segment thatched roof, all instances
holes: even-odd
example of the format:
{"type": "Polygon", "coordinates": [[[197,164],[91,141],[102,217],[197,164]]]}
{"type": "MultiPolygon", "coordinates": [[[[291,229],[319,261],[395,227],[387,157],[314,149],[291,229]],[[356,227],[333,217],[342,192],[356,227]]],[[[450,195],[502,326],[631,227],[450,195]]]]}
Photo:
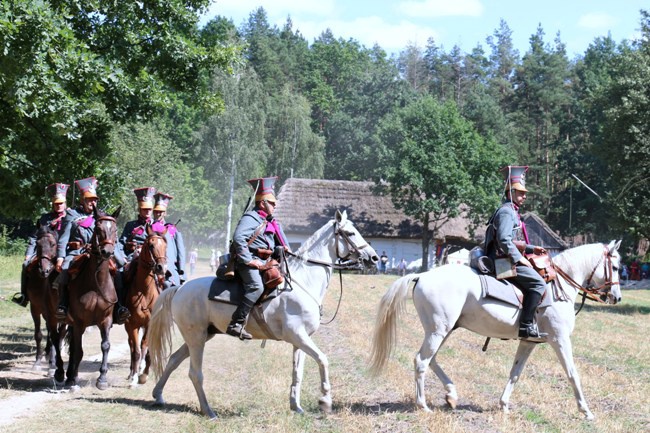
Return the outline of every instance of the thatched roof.
{"type": "MultiPolygon", "coordinates": [[[[336,210],[346,210],[349,217],[364,237],[421,239],[422,225],[394,207],[389,196],[381,196],[373,194],[372,189],[375,183],[334,180],[323,180],[290,178],[284,184],[277,195],[278,203],[275,214],[287,232],[294,232],[310,234],[333,218],[336,210]]],[[[452,238],[468,241],[470,237],[468,230],[468,220],[462,217],[456,217],[445,223],[438,232],[436,239],[452,238]]]]}
{"type": "Polygon", "coordinates": [[[539,216],[532,212],[529,212],[522,215],[522,219],[525,223],[530,243],[533,245],[541,246],[547,249],[565,250],[568,246],[567,243],[544,222],[539,216]]]}

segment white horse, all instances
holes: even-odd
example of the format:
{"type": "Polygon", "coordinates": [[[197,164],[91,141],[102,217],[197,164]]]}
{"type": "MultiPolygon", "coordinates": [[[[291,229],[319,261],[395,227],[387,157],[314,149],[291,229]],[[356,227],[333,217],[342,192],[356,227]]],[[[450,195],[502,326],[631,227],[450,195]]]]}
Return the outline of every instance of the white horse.
{"type": "MultiPolygon", "coordinates": [[[[300,403],[300,388],[302,380],[305,352],[319,364],[322,395],[319,399],[320,408],[327,412],[331,411],[332,401],[327,358],[310,337],[319,328],[322,302],[334,269],[357,268],[361,265],[368,267],[376,266],[378,256],[372,247],[367,244],[344,212],[337,211],[334,219],[322,227],[306,241],[296,253],[287,258],[291,289],[262,304],[262,321],[252,312],[245,329],[256,339],[268,339],[283,340],[293,345],[293,372],[290,393],[290,408],[299,413],[303,413],[300,403]]],[[[212,419],[217,417],[209,405],[203,387],[202,361],[205,343],[217,333],[224,333],[236,306],[227,303],[208,301],[208,295],[213,276],[192,280],[179,287],[173,287],[162,292],[155,305],[150,323],[150,351],[153,371],[159,379],[153,391],[153,396],[158,405],[164,404],[163,389],[170,375],[185,358],[190,357],[189,376],[195,388],[203,414],[212,419]],[[163,372],[163,366],[171,348],[171,328],[174,321],[186,342],[170,358],[163,372]]]]}
{"type": "MultiPolygon", "coordinates": [[[[379,373],[384,367],[396,341],[396,326],[411,291],[409,287],[412,281],[416,281],[412,297],[425,333],[422,345],[414,360],[416,384],[416,405],[428,411],[424,389],[426,368],[430,367],[442,382],[447,392],[446,401],[450,407],[455,408],[458,397],[455,386],[436,361],[436,354],[454,329],[464,328],[487,337],[506,339],[517,339],[519,312],[515,307],[500,301],[483,297],[479,276],[467,266],[449,264],[424,273],[408,275],[397,280],[384,295],[380,302],[374,333],[370,366],[373,373],[379,373]]],[[[558,273],[558,281],[554,296],[550,287],[546,294],[552,296],[551,306],[538,309],[537,318],[539,329],[549,334],[547,342],[552,346],[562,365],[573,388],[578,407],[588,420],[594,418],[584,398],[578,373],[574,362],[570,337],[575,325],[574,300],[580,290],[614,304],[621,299],[618,271],[620,256],[617,251],[621,243],[613,241],[608,245],[600,244],[585,245],[567,250],[553,258],[553,264],[558,273]]],[[[508,382],[499,402],[504,412],[508,412],[509,398],[529,356],[537,343],[521,340],[519,344],[508,382]]]]}

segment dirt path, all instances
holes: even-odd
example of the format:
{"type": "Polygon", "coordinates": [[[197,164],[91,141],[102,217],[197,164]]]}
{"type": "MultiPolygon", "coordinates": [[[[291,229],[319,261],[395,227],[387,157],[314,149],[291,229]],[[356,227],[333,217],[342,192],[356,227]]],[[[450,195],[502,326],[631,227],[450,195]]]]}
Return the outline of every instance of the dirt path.
{"type": "MultiPolygon", "coordinates": [[[[17,394],[0,400],[1,409],[0,414],[0,427],[12,424],[17,419],[36,416],[44,408],[44,404],[51,400],[65,398],[74,391],[59,388],[52,378],[47,378],[47,365],[45,361],[40,369],[33,369],[35,347],[32,339],[32,351],[15,359],[10,368],[0,371],[0,381],[17,394]]],[[[81,387],[93,386],[98,374],[98,366],[101,362],[102,355],[100,349],[100,336],[97,327],[92,327],[87,329],[84,335],[84,349],[91,355],[84,355],[79,371],[81,387]]],[[[124,377],[118,377],[110,371],[111,366],[122,364],[128,365],[130,351],[126,333],[122,325],[113,325],[110,336],[111,346],[109,354],[109,383],[111,387],[124,387],[128,386],[124,377]]],[[[189,279],[212,275],[208,262],[198,262],[194,275],[189,279]]],[[[67,356],[64,356],[64,361],[67,367],[67,356]]]]}

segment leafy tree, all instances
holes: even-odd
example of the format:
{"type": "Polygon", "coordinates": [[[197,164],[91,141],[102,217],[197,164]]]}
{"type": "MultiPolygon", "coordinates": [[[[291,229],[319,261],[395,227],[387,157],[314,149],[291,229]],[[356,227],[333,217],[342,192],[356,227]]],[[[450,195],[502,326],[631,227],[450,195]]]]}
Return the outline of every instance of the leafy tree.
{"type": "Polygon", "coordinates": [[[531,49],[524,55],[522,64],[517,69],[514,80],[516,90],[513,101],[516,113],[511,117],[518,124],[517,133],[520,141],[527,146],[518,156],[520,160],[533,167],[529,179],[539,186],[531,200],[533,207],[543,215],[547,215],[550,205],[550,200],[555,186],[553,182],[555,178],[554,173],[557,157],[557,147],[563,143],[562,119],[569,112],[571,99],[570,87],[566,84],[573,82],[564,44],[557,37],[553,48],[544,43],[544,32],[540,25],[531,39],[531,49]]]}
{"type": "Polygon", "coordinates": [[[250,178],[267,176],[266,166],[270,151],[265,141],[266,110],[267,100],[262,86],[254,70],[242,67],[236,70],[234,75],[223,73],[216,73],[213,80],[213,89],[224,95],[226,107],[223,113],[212,116],[201,128],[199,136],[199,152],[197,156],[200,160],[208,179],[217,190],[218,197],[225,206],[225,213],[220,215],[222,222],[218,227],[223,227],[224,249],[227,250],[229,235],[232,228],[233,215],[235,205],[244,206],[245,198],[250,196],[250,188],[245,181],[250,178]]]}
{"type": "Polygon", "coordinates": [[[267,172],[279,176],[281,180],[292,177],[315,178],[321,178],[323,174],[325,142],[322,136],[314,134],[311,128],[311,108],[305,96],[294,94],[286,86],[280,93],[270,98],[267,111],[266,141],[271,150],[267,166],[267,172]]]}
{"type": "Polygon", "coordinates": [[[614,211],[608,221],[611,226],[631,234],[637,238],[650,236],[650,223],[647,216],[650,212],[650,198],[647,193],[650,182],[650,12],[641,10],[641,37],[633,50],[627,50],[618,58],[614,77],[606,95],[607,105],[603,108],[602,141],[597,143],[596,154],[609,164],[607,203],[614,211]]]}
{"type": "Polygon", "coordinates": [[[26,216],[35,212],[35,197],[41,197],[43,186],[55,181],[70,182],[76,178],[97,174],[104,158],[110,153],[109,140],[114,123],[149,118],[168,105],[170,92],[185,92],[193,103],[209,110],[218,110],[221,105],[218,98],[202,91],[203,72],[214,67],[226,68],[235,57],[236,51],[222,46],[203,47],[197,37],[198,14],[207,6],[209,0],[163,0],[136,2],[103,0],[80,2],[76,0],[17,0],[0,4],[0,69],[2,73],[0,85],[0,189],[5,199],[0,207],[0,212],[5,215],[26,216]]]}
{"type": "Polygon", "coordinates": [[[506,153],[503,147],[480,136],[469,122],[462,117],[453,102],[440,103],[430,96],[423,96],[387,117],[380,126],[377,137],[383,176],[376,179],[379,189],[390,195],[395,206],[423,224],[422,245],[423,271],[427,269],[430,242],[442,225],[462,212],[463,207],[467,206],[470,218],[476,223],[484,221],[497,204],[498,197],[495,193],[502,183],[497,168],[507,164],[506,153]]]}

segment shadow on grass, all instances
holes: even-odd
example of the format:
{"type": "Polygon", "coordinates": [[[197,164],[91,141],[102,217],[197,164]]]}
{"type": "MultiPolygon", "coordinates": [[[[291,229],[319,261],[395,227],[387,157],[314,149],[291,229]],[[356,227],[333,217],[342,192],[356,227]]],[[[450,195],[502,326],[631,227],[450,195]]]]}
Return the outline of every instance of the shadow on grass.
{"type": "MultiPolygon", "coordinates": [[[[171,403],[167,402],[163,405],[157,405],[154,401],[149,399],[145,400],[141,399],[122,397],[117,398],[113,397],[109,398],[105,397],[79,397],[85,401],[90,401],[99,403],[116,404],[121,404],[127,406],[137,406],[144,410],[152,412],[181,413],[192,413],[198,416],[204,417],[198,406],[198,402],[194,405],[171,403]]],[[[222,410],[212,407],[219,418],[241,418],[242,413],[222,410]]]]}
{"type": "MultiPolygon", "coordinates": [[[[634,314],[649,315],[650,313],[650,307],[644,306],[625,304],[623,300],[623,304],[613,305],[605,305],[591,304],[585,303],[582,311],[591,312],[604,312],[623,315],[636,315],[634,314]]],[[[576,301],[576,307],[578,304],[576,301]]]]}
{"type": "MultiPolygon", "coordinates": [[[[355,403],[350,406],[350,411],[355,414],[377,416],[388,413],[414,413],[421,410],[412,402],[399,401],[397,402],[380,402],[372,404],[364,403],[355,403]]],[[[474,405],[459,405],[453,410],[456,411],[471,412],[480,413],[484,412],[482,408],[474,405]]],[[[436,409],[442,411],[447,411],[451,410],[447,404],[436,406],[430,406],[431,409],[436,409]]],[[[335,407],[335,411],[341,410],[343,407],[335,407]]]]}

